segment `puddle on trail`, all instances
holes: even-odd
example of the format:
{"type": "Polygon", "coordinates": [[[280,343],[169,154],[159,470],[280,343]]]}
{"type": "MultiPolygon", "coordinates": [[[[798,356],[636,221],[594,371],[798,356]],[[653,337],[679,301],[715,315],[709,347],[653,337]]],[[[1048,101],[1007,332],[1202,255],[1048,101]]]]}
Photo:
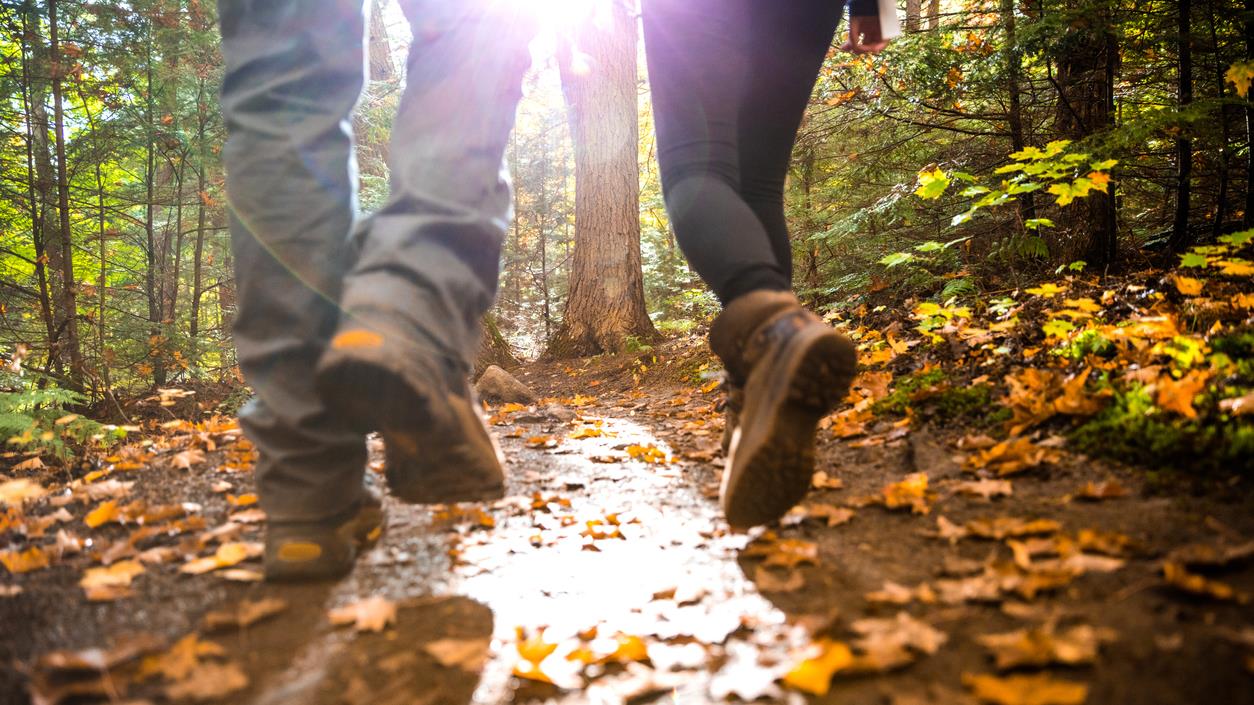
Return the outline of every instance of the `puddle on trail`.
{"type": "MultiPolygon", "coordinates": [[[[376,594],[398,600],[430,595],[463,595],[485,604],[494,613],[492,649],[472,701],[485,705],[538,698],[550,702],[620,702],[643,692],[658,693],[653,702],[704,702],[724,699],[729,693],[760,691],[780,699],[789,697],[774,684],[790,652],[806,640],[801,629],[785,625],[785,615],[759,594],[736,560],[748,537],[729,533],[715,502],[701,493],[716,478],[709,467],[673,459],[670,449],[643,426],[628,419],[595,417],[589,410],[582,424],[551,422],[496,428],[508,458],[508,497],[490,505],[465,505],[441,511],[389,502],[389,530],[349,578],[335,589],[330,605],[376,594]],[[565,689],[517,678],[519,635],[556,648],[534,667],[565,689]],[[569,655],[611,653],[620,645],[647,648],[652,670],[615,657],[600,665],[569,659],[569,655]],[[581,427],[588,436],[571,438],[581,427]]],[[[308,653],[298,663],[317,659],[308,653]]]]}

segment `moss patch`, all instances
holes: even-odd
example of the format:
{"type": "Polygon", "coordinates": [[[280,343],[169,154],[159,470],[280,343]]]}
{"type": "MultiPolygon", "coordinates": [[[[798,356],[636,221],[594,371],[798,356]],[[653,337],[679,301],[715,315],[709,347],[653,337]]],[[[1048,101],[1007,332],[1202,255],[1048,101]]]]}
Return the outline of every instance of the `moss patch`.
{"type": "Polygon", "coordinates": [[[871,410],[878,415],[904,415],[909,410],[937,421],[946,422],[958,419],[978,420],[987,424],[995,414],[989,414],[992,389],[989,385],[954,385],[942,369],[935,369],[927,372],[916,374],[897,381],[891,393],[873,405],[871,410]]]}

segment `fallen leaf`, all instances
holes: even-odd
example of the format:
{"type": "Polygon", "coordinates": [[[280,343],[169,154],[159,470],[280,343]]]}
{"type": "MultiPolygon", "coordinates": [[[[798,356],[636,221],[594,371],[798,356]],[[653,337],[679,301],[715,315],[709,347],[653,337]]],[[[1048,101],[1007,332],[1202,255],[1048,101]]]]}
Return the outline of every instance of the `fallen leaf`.
{"type": "Polygon", "coordinates": [[[1177,289],[1182,295],[1189,296],[1197,296],[1201,294],[1205,281],[1200,279],[1192,278],[1176,274],[1172,278],[1177,289]]]}
{"type": "Polygon", "coordinates": [[[1116,480],[1108,480],[1100,482],[1088,482],[1077,491],[1076,496],[1079,498],[1097,501],[1108,499],[1126,497],[1131,492],[1116,480]]]}
{"type": "Polygon", "coordinates": [[[760,539],[747,547],[742,553],[748,557],[765,557],[763,565],[769,567],[774,566],[793,568],[802,563],[814,564],[817,560],[817,543],[800,539],[779,539],[772,534],[765,534],[760,539]]]}
{"type": "Polygon", "coordinates": [[[1061,457],[1057,451],[1037,445],[1027,438],[1012,438],[980,451],[967,458],[965,465],[970,470],[985,469],[1000,477],[1016,474],[1039,466],[1047,462],[1055,462],[1061,457]]]}
{"type": "Polygon", "coordinates": [[[131,595],[129,588],[135,576],[145,572],[143,565],[136,560],[123,560],[106,567],[90,568],[85,571],[78,584],[85,590],[88,601],[108,601],[131,595]]]}
{"type": "Polygon", "coordinates": [[[928,478],[926,473],[913,473],[901,481],[885,486],[882,491],[884,505],[890,509],[909,507],[914,514],[926,514],[930,511],[929,500],[934,499],[935,495],[928,492],[928,478]]]}
{"type": "Polygon", "coordinates": [[[254,601],[245,600],[229,609],[208,612],[202,619],[203,628],[207,631],[213,631],[230,628],[243,629],[286,610],[288,604],[285,600],[277,598],[264,598],[254,601]]]}
{"type": "Polygon", "coordinates": [[[976,481],[965,481],[958,483],[955,487],[955,491],[961,494],[981,497],[988,500],[1001,496],[1011,496],[1013,492],[1012,483],[1008,480],[981,479],[976,481]]]}
{"type": "Polygon", "coordinates": [[[916,601],[925,604],[935,603],[937,599],[935,592],[927,583],[922,583],[912,588],[907,587],[891,581],[886,581],[884,585],[880,590],[868,593],[864,596],[870,603],[904,605],[916,601]]]}
{"type": "Polygon", "coordinates": [[[119,509],[115,500],[108,500],[101,503],[84,517],[84,523],[90,528],[96,528],[106,523],[119,521],[119,509]]]}
{"type": "Polygon", "coordinates": [[[181,573],[197,575],[223,568],[233,566],[247,559],[259,556],[263,551],[261,545],[256,543],[228,542],[220,545],[214,555],[195,559],[186,563],[179,568],[181,573]]]}
{"type": "Polygon", "coordinates": [[[977,636],[975,641],[991,651],[995,659],[995,665],[1000,671],[1022,666],[1041,667],[1057,664],[1072,666],[1095,663],[1101,643],[1115,640],[1115,634],[1112,630],[1085,625],[1077,625],[1058,633],[1051,623],[1043,626],[1003,633],[977,636]]]}
{"type": "Polygon", "coordinates": [[[237,508],[250,506],[257,503],[259,497],[254,493],[247,493],[242,495],[237,496],[230,494],[226,494],[226,499],[229,505],[237,508]]]}
{"type": "Polygon", "coordinates": [[[849,627],[860,637],[852,642],[855,648],[870,655],[883,654],[899,650],[910,650],[929,655],[936,653],[949,639],[946,634],[913,617],[908,612],[902,611],[892,618],[864,618],[853,621],[849,627]]]}
{"type": "Polygon", "coordinates": [[[789,687],[809,694],[822,696],[828,694],[833,675],[851,665],[854,661],[852,652],[848,646],[840,642],[826,639],[822,639],[815,642],[809,649],[810,654],[785,674],[782,682],[789,687]]]}
{"type": "Polygon", "coordinates": [[[1081,705],[1087,699],[1088,689],[1086,684],[1054,679],[1046,674],[1032,675],[1015,675],[1002,678],[990,675],[977,675],[965,673],[961,676],[964,684],[981,700],[998,705],[1081,705]]]}
{"type": "Polygon", "coordinates": [[[1044,519],[1029,520],[1013,517],[997,517],[993,518],[970,520],[964,527],[973,535],[994,540],[1001,540],[1007,538],[1059,532],[1063,527],[1056,520],[1044,519]]]}
{"type": "Polygon", "coordinates": [[[1180,564],[1169,561],[1163,563],[1162,568],[1164,578],[1169,585],[1185,592],[1224,601],[1233,601],[1243,604],[1249,601],[1249,596],[1236,590],[1230,585],[1189,572],[1180,564]]]}
{"type": "MultiPolygon", "coordinates": [[[[0,506],[6,505],[19,507],[27,501],[37,499],[48,493],[40,484],[29,479],[21,478],[0,483],[0,506]]],[[[15,471],[21,470],[20,466],[14,466],[15,471]]],[[[40,461],[34,457],[33,461],[40,461]]]]}
{"type": "Polygon", "coordinates": [[[424,645],[423,649],[444,667],[452,667],[459,668],[471,673],[477,673],[482,670],[489,654],[490,639],[450,639],[437,640],[424,645]]]}
{"type": "Polygon", "coordinates": [[[170,685],[165,690],[166,696],[173,700],[211,701],[219,700],[248,686],[249,680],[246,674],[238,664],[233,662],[223,663],[208,662],[199,664],[186,678],[170,685]]]}
{"type": "Polygon", "coordinates": [[[50,565],[50,557],[41,549],[35,545],[23,551],[19,551],[15,549],[0,551],[0,563],[11,573],[18,574],[46,568],[50,565]]]}
{"type": "Polygon", "coordinates": [[[834,477],[830,477],[826,471],[816,471],[812,477],[812,488],[817,489],[839,489],[843,488],[844,484],[840,478],[834,477]]]}
{"type": "Polygon", "coordinates": [[[806,584],[803,575],[797,571],[786,571],[781,578],[779,573],[759,564],[755,569],[753,581],[760,591],[766,593],[781,593],[794,592],[801,589],[806,584]]]}
{"type": "Polygon", "coordinates": [[[1193,370],[1179,380],[1175,380],[1169,375],[1164,375],[1157,383],[1157,391],[1155,400],[1158,406],[1165,410],[1179,414],[1190,420],[1196,420],[1198,416],[1194,406],[1194,399],[1206,386],[1210,377],[1209,371],[1201,370],[1193,370]]]}
{"type": "Polygon", "coordinates": [[[378,596],[372,597],[337,608],[331,610],[328,614],[331,623],[338,626],[353,624],[357,631],[379,632],[396,621],[397,611],[397,603],[378,596]]]}
{"type": "Polygon", "coordinates": [[[176,453],[171,458],[170,464],[172,468],[189,470],[195,465],[205,462],[205,455],[202,450],[193,448],[176,453]]]}
{"type": "Polygon", "coordinates": [[[1171,561],[1189,567],[1200,567],[1219,568],[1246,561],[1254,557],[1254,541],[1234,545],[1228,544],[1213,545],[1209,544],[1189,544],[1173,550],[1167,558],[1171,561]]]}

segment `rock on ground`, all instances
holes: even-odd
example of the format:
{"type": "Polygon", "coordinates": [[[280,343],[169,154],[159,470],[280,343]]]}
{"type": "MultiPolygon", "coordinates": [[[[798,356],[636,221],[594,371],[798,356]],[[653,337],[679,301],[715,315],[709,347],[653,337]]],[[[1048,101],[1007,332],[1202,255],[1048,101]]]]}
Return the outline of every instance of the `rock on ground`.
{"type": "Polygon", "coordinates": [[[496,365],[491,365],[483,373],[476,384],[476,389],[480,397],[485,401],[493,403],[521,403],[530,404],[537,400],[535,393],[528,387],[508,372],[496,365]]]}

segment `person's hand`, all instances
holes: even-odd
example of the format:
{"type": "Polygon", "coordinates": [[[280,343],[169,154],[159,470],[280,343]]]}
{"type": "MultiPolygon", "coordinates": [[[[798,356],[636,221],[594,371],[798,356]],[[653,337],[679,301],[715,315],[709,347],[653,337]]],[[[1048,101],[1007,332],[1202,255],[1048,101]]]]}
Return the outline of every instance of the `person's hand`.
{"type": "Polygon", "coordinates": [[[851,16],[849,22],[849,37],[841,47],[842,50],[855,54],[876,54],[883,50],[888,44],[890,40],[882,39],[879,16],[851,16]]]}

